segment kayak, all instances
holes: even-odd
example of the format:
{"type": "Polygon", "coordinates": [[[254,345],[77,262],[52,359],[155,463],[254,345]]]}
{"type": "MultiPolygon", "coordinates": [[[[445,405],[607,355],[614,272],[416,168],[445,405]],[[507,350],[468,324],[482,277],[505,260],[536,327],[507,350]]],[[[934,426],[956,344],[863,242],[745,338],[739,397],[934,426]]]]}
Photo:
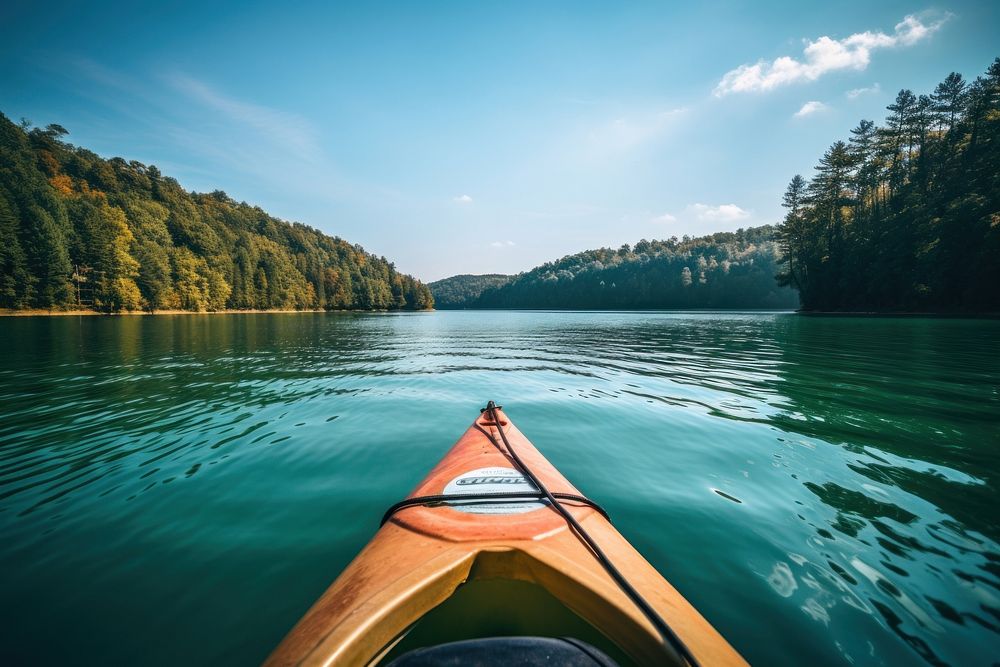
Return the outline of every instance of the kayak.
{"type": "MultiPolygon", "coordinates": [[[[579,492],[511,422],[503,410],[491,401],[460,439],[406,499],[390,508],[374,537],[292,629],[267,660],[265,665],[378,665],[420,620],[474,581],[525,582],[542,588],[563,606],[595,628],[629,658],[642,665],[743,665],[747,663],[691,604],[652,567],[613,526],[602,509],[579,492]]],[[[551,638],[510,638],[445,645],[436,663],[426,648],[399,658],[392,665],[533,663],[517,651],[550,652],[539,664],[615,664],[594,647],[571,638],[558,645],[551,638]],[[510,658],[495,663],[451,658],[467,649],[510,658]],[[572,662],[558,651],[578,649],[597,662],[572,662]]]]}

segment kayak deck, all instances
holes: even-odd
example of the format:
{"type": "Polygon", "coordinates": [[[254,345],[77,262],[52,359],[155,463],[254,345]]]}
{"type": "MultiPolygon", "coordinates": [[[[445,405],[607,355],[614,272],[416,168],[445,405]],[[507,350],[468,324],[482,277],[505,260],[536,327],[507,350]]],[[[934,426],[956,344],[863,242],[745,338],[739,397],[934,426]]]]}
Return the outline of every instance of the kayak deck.
{"type": "MultiPolygon", "coordinates": [[[[266,662],[270,665],[375,665],[421,617],[448,599],[466,582],[495,579],[518,580],[538,585],[598,630],[640,664],[686,664],[663,640],[657,629],[607,573],[561,515],[539,498],[528,498],[521,501],[458,500],[406,507],[392,514],[371,541],[302,618],[266,662]]],[[[508,452],[497,444],[502,435],[526,467],[554,494],[580,495],[498,408],[482,414],[409,496],[456,496],[466,499],[470,494],[537,493],[508,452]]],[[[584,502],[559,499],[561,503],[702,665],[745,665],[745,661],[697,611],[629,544],[600,512],[584,502]]]]}

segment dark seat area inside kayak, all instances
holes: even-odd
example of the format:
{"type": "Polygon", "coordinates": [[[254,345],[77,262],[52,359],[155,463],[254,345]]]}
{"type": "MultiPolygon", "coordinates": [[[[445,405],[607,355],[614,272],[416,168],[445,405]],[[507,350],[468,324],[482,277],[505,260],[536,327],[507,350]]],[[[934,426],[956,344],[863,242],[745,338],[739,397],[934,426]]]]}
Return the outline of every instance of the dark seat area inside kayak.
{"type": "Polygon", "coordinates": [[[506,667],[514,665],[528,667],[554,666],[585,667],[619,667],[617,663],[597,648],[580,640],[568,638],[532,637],[494,637],[459,641],[413,650],[393,660],[387,667],[506,667]]]}
{"type": "Polygon", "coordinates": [[[538,584],[523,581],[504,579],[481,579],[470,581],[460,586],[451,597],[422,617],[388,653],[379,664],[406,667],[421,665],[552,665],[564,664],[587,666],[606,665],[637,667],[630,657],[592,625],[577,615],[538,584]],[[573,645],[594,657],[587,661],[573,660],[568,652],[573,645]],[[424,650],[432,651],[424,661],[416,662],[424,650]],[[451,646],[463,649],[465,653],[451,654],[451,646]],[[413,662],[394,662],[405,657],[413,662]],[[502,647],[499,642],[509,642],[509,648],[502,647]],[[548,650],[560,651],[546,657],[548,650]],[[538,648],[532,656],[531,647],[538,648]]]}

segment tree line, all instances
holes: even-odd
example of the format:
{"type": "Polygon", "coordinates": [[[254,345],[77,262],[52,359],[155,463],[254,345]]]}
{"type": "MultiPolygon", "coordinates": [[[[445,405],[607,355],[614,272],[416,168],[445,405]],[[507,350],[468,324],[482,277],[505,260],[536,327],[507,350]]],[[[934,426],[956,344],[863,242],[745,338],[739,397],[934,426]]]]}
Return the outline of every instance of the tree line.
{"type": "MultiPolygon", "coordinates": [[[[794,290],[776,284],[774,277],[779,267],[780,254],[773,226],[764,226],[694,238],[684,237],[658,241],[641,240],[632,247],[626,244],[617,249],[603,248],[582,252],[550,262],[491,286],[479,276],[457,276],[446,281],[464,278],[476,279],[478,289],[468,289],[468,300],[447,303],[449,307],[484,308],[569,309],[778,309],[796,307],[797,299],[794,290]]],[[[448,294],[460,294],[462,290],[453,283],[445,285],[448,294]]]]}
{"type": "Polygon", "coordinates": [[[835,142],[820,159],[811,182],[796,174],[783,196],[787,213],[779,230],[784,259],[778,282],[798,289],[804,310],[839,311],[917,311],[1000,312],[1000,57],[971,84],[958,73],[951,73],[927,96],[902,89],[889,107],[883,127],[864,119],[851,132],[849,140],[835,142]]]}
{"type": "Polygon", "coordinates": [[[514,276],[503,274],[460,274],[432,282],[428,284],[434,298],[436,309],[446,309],[467,308],[470,303],[474,302],[485,289],[506,284],[512,280],[514,276]]]}
{"type": "Polygon", "coordinates": [[[18,126],[0,113],[0,307],[58,309],[85,307],[107,312],[170,309],[197,311],[229,309],[424,309],[433,307],[433,298],[426,284],[397,271],[390,261],[303,224],[282,221],[249,204],[236,202],[221,191],[204,194],[187,192],[173,179],[162,175],[156,167],[118,158],[106,159],[63,140],[68,131],[57,124],[35,129],[25,120],[18,126]]]}

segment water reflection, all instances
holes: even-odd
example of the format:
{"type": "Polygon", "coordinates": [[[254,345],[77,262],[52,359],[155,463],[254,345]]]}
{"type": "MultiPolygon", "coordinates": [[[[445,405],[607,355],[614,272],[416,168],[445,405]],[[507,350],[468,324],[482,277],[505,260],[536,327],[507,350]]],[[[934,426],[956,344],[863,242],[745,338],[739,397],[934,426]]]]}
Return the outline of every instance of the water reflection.
{"type": "MultiPolygon", "coordinates": [[[[997,559],[997,545],[996,492],[989,482],[998,469],[997,392],[998,370],[995,357],[986,351],[996,346],[995,325],[964,321],[796,319],[785,322],[792,344],[784,346],[783,391],[789,399],[788,410],[773,419],[785,430],[843,447],[845,470],[824,469],[803,484],[823,505],[810,505],[818,539],[812,542],[815,559],[821,559],[876,610],[882,623],[929,664],[973,664],[987,660],[983,646],[994,646],[1000,610],[993,595],[969,594],[958,582],[975,577],[997,559]],[[955,548],[939,548],[942,534],[954,540],[955,548]],[[851,539],[834,547],[836,532],[851,539]]],[[[998,579],[979,580],[995,589],[998,579]]],[[[871,656],[885,660],[887,655],[872,651],[871,656]]]]}

